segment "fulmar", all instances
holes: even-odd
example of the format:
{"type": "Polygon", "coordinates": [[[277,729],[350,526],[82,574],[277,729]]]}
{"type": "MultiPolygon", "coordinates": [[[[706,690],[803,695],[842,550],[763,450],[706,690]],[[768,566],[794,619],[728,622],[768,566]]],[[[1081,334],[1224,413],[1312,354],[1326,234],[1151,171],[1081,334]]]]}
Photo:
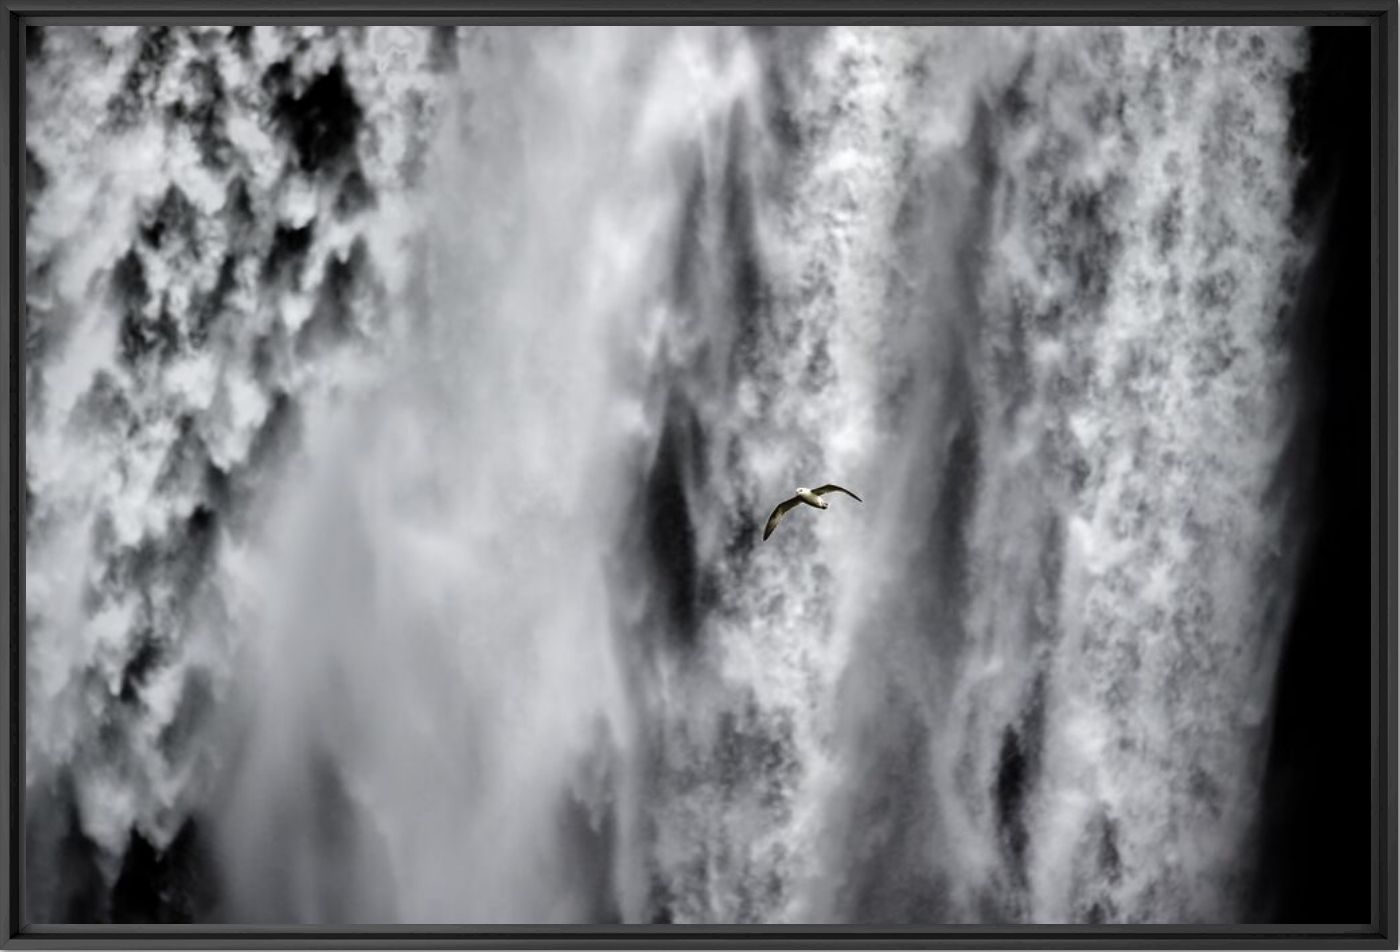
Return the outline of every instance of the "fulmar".
{"type": "Polygon", "coordinates": [[[768,539],[784,515],[800,503],[804,503],[822,510],[829,508],[829,503],[820,497],[831,492],[840,492],[850,496],[860,502],[861,498],[852,492],[834,484],[827,484],[814,489],[802,487],[797,488],[793,497],[778,504],[769,517],[763,531],[763,540],[768,539]]]}

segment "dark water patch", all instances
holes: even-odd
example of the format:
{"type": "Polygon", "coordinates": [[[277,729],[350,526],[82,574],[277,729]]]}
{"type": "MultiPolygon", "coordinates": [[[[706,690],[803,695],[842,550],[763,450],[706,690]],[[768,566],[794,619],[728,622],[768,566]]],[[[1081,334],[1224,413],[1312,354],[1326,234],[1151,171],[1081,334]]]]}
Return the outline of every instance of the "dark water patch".
{"type": "MultiPolygon", "coordinates": [[[[958,239],[952,259],[956,280],[954,301],[957,308],[971,310],[984,280],[987,262],[987,245],[994,223],[998,185],[1003,183],[999,173],[1002,163],[1000,155],[1003,135],[993,109],[985,100],[979,100],[974,109],[963,163],[950,168],[927,203],[923,217],[928,226],[938,222],[948,195],[966,194],[966,206],[959,220],[958,239]]],[[[928,247],[915,243],[904,245],[904,256],[913,266],[928,247]]],[[[925,291],[936,295],[947,292],[931,283],[925,291]]]]}
{"type": "MultiPolygon", "coordinates": [[[[761,530],[774,502],[767,498],[761,498],[753,487],[742,485],[738,487],[734,518],[729,523],[730,532],[725,543],[725,565],[739,571],[744,571],[761,538],[761,530]]],[[[744,441],[737,432],[731,431],[721,437],[715,433],[713,438],[723,438],[723,461],[720,465],[728,472],[738,472],[745,464],[747,450],[744,441]]]]}
{"type": "Polygon", "coordinates": [[[1085,923],[1092,925],[1112,923],[1116,921],[1118,916],[1116,905],[1109,899],[1105,897],[1094,901],[1089,905],[1082,918],[1085,923]]]}
{"type": "Polygon", "coordinates": [[[109,99],[107,106],[109,123],[118,130],[125,130],[139,124],[146,106],[152,101],[163,72],[173,57],[178,41],[178,35],[171,27],[159,26],[142,29],[135,58],[125,74],[118,92],[109,99]]]}
{"type": "Polygon", "coordinates": [[[1179,243],[1183,233],[1183,204],[1181,187],[1173,187],[1169,196],[1159,207],[1153,215],[1149,226],[1157,253],[1165,259],[1179,243]]]}
{"type": "Polygon", "coordinates": [[[652,868],[648,895],[650,911],[648,917],[651,922],[670,924],[685,916],[688,907],[694,908],[696,897],[706,896],[712,888],[712,872],[723,859],[715,855],[720,848],[712,847],[709,840],[703,840],[686,860],[672,864],[666,871],[652,868]]]}
{"type": "Polygon", "coordinates": [[[314,235],[315,223],[314,218],[301,227],[280,223],[276,226],[269,249],[263,263],[263,277],[266,282],[273,283],[289,278],[294,285],[300,282],[303,268],[314,235]]]}
{"type": "Polygon", "coordinates": [[[728,598],[734,581],[731,566],[701,565],[699,573],[699,578],[696,591],[696,615],[700,618],[711,617],[717,613],[724,612],[728,606],[728,598]]]}
{"type": "Polygon", "coordinates": [[[1029,832],[1025,808],[1026,801],[1039,776],[1044,727],[1045,676],[1041,672],[1034,680],[1017,724],[1006,726],[1003,731],[992,788],[993,804],[999,832],[1011,875],[1019,888],[1024,888],[1026,883],[1025,859],[1029,845],[1029,832]]]}
{"type": "MultiPolygon", "coordinates": [[[[104,558],[111,553],[116,546],[116,532],[111,513],[104,509],[94,515],[89,532],[89,546],[93,555],[104,558]]],[[[84,608],[91,613],[94,608],[85,602],[84,608]]]]}
{"type": "Polygon", "coordinates": [[[80,668],[77,681],[82,687],[86,703],[96,712],[94,722],[89,722],[86,727],[96,727],[95,735],[89,730],[84,738],[85,755],[94,758],[105,768],[125,769],[132,759],[130,736],[133,719],[128,712],[108,704],[111,689],[104,663],[93,661],[80,668]]]}
{"type": "Polygon", "coordinates": [[[769,102],[767,125],[780,152],[792,155],[799,153],[809,140],[810,135],[802,120],[798,115],[795,105],[782,96],[773,96],[769,102]]]}
{"type": "Polygon", "coordinates": [[[1033,630],[1043,635],[1054,637],[1059,634],[1057,619],[1060,599],[1060,583],[1063,573],[1065,544],[1063,520],[1056,510],[1052,509],[1042,518],[1043,531],[1041,535],[1041,554],[1038,567],[1037,586],[1033,600],[1033,630]]]}
{"type": "Polygon", "coordinates": [[[1088,308],[1097,309],[1102,307],[1107,297],[1115,264],[1123,243],[1111,221],[1111,210],[1122,185],[1121,177],[1111,176],[1103,188],[1073,187],[1067,191],[1066,217],[1057,238],[1051,245],[1068,260],[1075,282],[1078,299],[1088,308]]]}
{"type": "Polygon", "coordinates": [[[1109,892],[1122,881],[1123,867],[1119,843],[1119,822],[1111,816],[1107,806],[1101,806],[1083,830],[1077,842],[1071,870],[1067,871],[1072,883],[1070,899],[1073,920],[1093,924],[1119,921],[1120,912],[1109,892]]]}
{"type": "Polygon", "coordinates": [[[237,176],[230,181],[227,188],[223,212],[229,240],[230,246],[241,246],[253,232],[257,223],[252,197],[245,179],[241,176],[237,176]]]}
{"type": "MultiPolygon", "coordinates": [[[[652,860],[647,871],[647,893],[645,919],[651,925],[670,925],[675,923],[677,918],[676,910],[680,901],[680,894],[682,887],[661,871],[652,860]]],[[[699,870],[696,879],[704,871],[699,870]]]]}
{"type": "Polygon", "coordinates": [[[1206,199],[1198,206],[1192,231],[1195,246],[1204,251],[1204,264],[1211,265],[1225,252],[1237,246],[1240,236],[1233,222],[1218,205],[1206,199]]]}
{"type": "Polygon", "coordinates": [[[25,305],[22,315],[24,335],[24,367],[27,396],[29,400],[26,412],[31,418],[42,418],[45,411],[46,392],[43,384],[49,355],[58,352],[69,338],[71,325],[64,311],[49,308],[48,303],[53,300],[52,290],[53,258],[27,262],[25,281],[25,305]]]}
{"type": "Polygon", "coordinates": [[[49,173],[32,149],[26,146],[25,151],[25,191],[26,215],[32,217],[38,201],[49,186],[49,173]]]}
{"type": "Polygon", "coordinates": [[[211,676],[201,668],[187,667],[184,673],[180,697],[170,722],[161,730],[157,742],[165,758],[172,764],[186,762],[193,744],[204,732],[206,726],[215,711],[216,699],[211,676]]]}
{"type": "Polygon", "coordinates": [[[108,297],[120,311],[119,343],[122,360],[128,366],[136,366],[151,357],[166,359],[179,349],[180,337],[178,325],[164,298],[154,317],[149,316],[150,292],[144,261],[134,245],[114,265],[109,281],[108,297]]]}
{"type": "Polygon", "coordinates": [[[144,262],[133,245],[114,265],[110,279],[111,294],[118,304],[126,307],[143,308],[149,300],[150,293],[146,275],[144,262]]]}
{"type": "Polygon", "coordinates": [[[349,218],[375,207],[377,203],[376,194],[357,164],[342,177],[337,193],[334,208],[335,214],[342,219],[349,218]]]}
{"type": "Polygon", "coordinates": [[[363,113],[347,80],[342,63],[338,62],[318,77],[298,96],[289,91],[290,67],[283,64],[286,71],[272,76],[269,88],[277,90],[271,111],[272,118],[292,141],[301,170],[310,174],[328,170],[347,160],[353,152],[363,118],[363,113]]]}
{"type": "Polygon", "coordinates": [[[284,97],[292,98],[294,74],[292,60],[287,57],[269,64],[259,79],[259,84],[264,93],[274,102],[284,97]]]}
{"type": "Polygon", "coordinates": [[[766,304],[767,288],[758,255],[756,242],[749,223],[751,212],[748,198],[742,189],[732,188],[728,191],[729,202],[728,219],[731,224],[730,234],[736,239],[730,246],[731,293],[736,315],[742,328],[756,327],[766,304]]]}
{"type": "Polygon", "coordinates": [[[949,444],[944,462],[939,496],[932,521],[934,540],[935,563],[941,590],[949,600],[958,605],[963,604],[968,580],[968,555],[967,530],[974,510],[980,469],[978,431],[975,418],[970,411],[963,415],[949,444]]]}
{"type": "Polygon", "coordinates": [[[123,667],[118,698],[125,704],[135,704],[139,699],[141,690],[162,659],[163,649],[153,630],[147,626],[133,633],[132,638],[136,647],[129,655],[123,667]]]}
{"type": "Polygon", "coordinates": [[[764,75],[767,94],[764,100],[766,111],[763,118],[773,144],[777,146],[782,161],[794,161],[812,139],[813,131],[800,113],[798,85],[809,68],[800,49],[801,41],[796,42],[779,32],[774,32],[763,39],[764,45],[774,50],[774,54],[764,58],[764,75]]]}
{"type": "Polygon", "coordinates": [[[27,921],[41,923],[101,924],[109,920],[109,893],[98,863],[99,851],[96,845],[83,834],[71,775],[65,769],[55,778],[27,790],[24,810],[25,864],[25,910],[27,921]]]}
{"type": "Polygon", "coordinates": [[[226,89],[216,60],[212,59],[192,61],[186,68],[183,80],[184,95],[169,106],[169,116],[172,121],[187,124],[191,127],[193,138],[204,164],[214,170],[227,169],[235,150],[226,130],[226,89]]]}
{"type": "Polygon", "coordinates": [[[267,328],[254,340],[249,356],[249,367],[255,380],[264,391],[274,391],[283,388],[282,382],[291,368],[292,350],[291,338],[285,324],[279,320],[267,328]]]}
{"type": "Polygon", "coordinates": [[[198,258],[198,211],[178,185],[171,184],[156,207],[147,214],[139,227],[140,236],[151,248],[172,251],[190,250],[198,258]]]}
{"type": "Polygon", "coordinates": [[[1169,29],[1169,40],[1167,54],[1173,71],[1193,77],[1198,74],[1203,64],[1195,42],[1197,27],[1174,26],[1169,29]]]}
{"type": "Polygon", "coordinates": [[[781,153],[780,162],[793,160],[808,142],[815,131],[800,115],[799,98],[812,81],[811,54],[827,28],[790,24],[779,27],[765,24],[749,24],[743,29],[759,53],[758,61],[762,64],[765,113],[762,117],[769,133],[770,140],[781,153]]]}
{"type": "Polygon", "coordinates": [[[160,580],[166,561],[163,540],[153,536],[146,536],[134,543],[127,545],[117,543],[110,522],[101,526],[94,524],[93,552],[104,560],[99,579],[99,595],[119,597],[136,591],[142,600],[141,614],[149,615],[150,593],[160,580]]]}
{"type": "Polygon", "coordinates": [[[176,924],[208,921],[216,905],[217,887],[212,853],[199,824],[193,819],[188,819],[167,847],[159,851],[138,832],[133,833],[111,896],[112,922],[122,924],[176,924]]]}
{"type": "Polygon", "coordinates": [[[73,426],[89,434],[105,434],[128,435],[135,424],[135,414],[125,391],[112,373],[104,369],[95,373],[91,384],[75,404],[69,421],[73,426]]]}
{"type": "Polygon", "coordinates": [[[1004,729],[998,756],[993,792],[997,823],[1005,846],[1009,851],[1016,868],[1022,868],[1028,837],[1024,818],[1021,811],[1029,782],[1028,775],[1030,771],[1027,754],[1020,733],[1013,727],[1009,726],[1004,729]]]}
{"type": "Polygon", "coordinates": [[[612,808],[601,809],[567,795],[562,802],[557,819],[561,859],[571,874],[571,881],[579,891],[583,907],[580,920],[594,924],[621,924],[623,920],[621,907],[611,880],[616,847],[617,824],[612,808]]]}
{"type": "Polygon", "coordinates": [[[288,457],[293,449],[301,443],[304,425],[300,409],[293,398],[284,391],[279,391],[273,396],[270,408],[251,443],[247,464],[248,468],[255,472],[260,472],[288,457]]]}
{"type": "MultiPolygon", "coordinates": [[[[1255,137],[1256,116],[1253,110],[1241,100],[1223,97],[1216,100],[1210,107],[1210,121],[1203,130],[1198,148],[1201,161],[1207,170],[1228,168],[1229,159],[1239,156],[1242,150],[1241,142],[1255,137]]],[[[1249,158],[1244,158],[1245,169],[1249,167],[1249,158]]]]}
{"type": "Polygon", "coordinates": [[[1219,819],[1223,813],[1225,802],[1225,792],[1220,782],[1212,772],[1199,765],[1193,765],[1189,774],[1188,788],[1193,802],[1201,807],[1213,818],[1219,819]]]}
{"type": "Polygon", "coordinates": [[[236,511],[238,507],[234,505],[235,495],[233,483],[230,472],[210,460],[206,465],[203,475],[203,495],[217,511],[224,512],[236,511]]]}
{"type": "Polygon", "coordinates": [[[705,174],[702,165],[697,163],[686,187],[671,270],[671,294],[678,306],[685,309],[698,309],[704,304],[700,291],[706,285],[710,263],[707,259],[703,238],[708,218],[708,205],[705,174]]]}
{"type": "Polygon", "coordinates": [[[129,367],[137,364],[148,354],[168,342],[162,341],[156,327],[145,315],[150,299],[150,291],[143,259],[133,245],[114,265],[109,281],[109,297],[121,313],[119,334],[120,352],[123,360],[129,367]]]}
{"type": "Polygon", "coordinates": [[[826,337],[819,337],[812,343],[803,372],[802,385],[814,392],[821,392],[831,385],[835,383],[835,371],[829,345],[826,337]]]}
{"type": "Polygon", "coordinates": [[[364,287],[368,266],[368,249],[363,237],[357,237],[344,260],[332,254],[326,261],[312,314],[298,330],[295,345],[298,356],[305,358],[349,339],[359,333],[356,319],[357,299],[364,287]]]}
{"type": "Polygon", "coordinates": [[[237,286],[238,258],[231,252],[224,256],[214,285],[207,292],[197,293],[194,299],[188,334],[191,345],[196,348],[201,348],[207,343],[210,333],[226,310],[229,298],[237,286]]]}
{"type": "MultiPolygon", "coordinates": [[[[41,512],[39,499],[33,488],[33,475],[32,464],[26,459],[24,478],[24,488],[22,502],[24,517],[23,521],[26,542],[35,539],[48,528],[48,521],[45,517],[49,511],[47,505],[41,512]]],[[[26,631],[32,630],[31,624],[27,622],[26,631]]]]}
{"type": "MultiPolygon", "coordinates": [[[[411,189],[421,185],[428,168],[429,152],[429,141],[427,137],[415,136],[407,140],[403,155],[397,167],[398,172],[403,184],[411,189]]],[[[399,109],[407,118],[411,127],[423,127],[430,124],[426,98],[417,90],[411,90],[403,96],[399,109]]]]}
{"type": "Polygon", "coordinates": [[[1034,392],[1034,377],[1030,372],[1029,344],[1032,328],[1054,323],[1054,307],[1044,310],[1034,308],[1029,294],[1021,292],[1019,288],[1013,287],[1008,311],[996,325],[988,351],[995,391],[1002,424],[1006,426],[1013,424],[1017,413],[1028,404],[1034,392]]]}
{"type": "Polygon", "coordinates": [[[1229,312],[1233,307],[1238,291],[1238,278],[1231,269],[1218,269],[1202,275],[1192,282],[1191,291],[1192,301],[1199,310],[1206,311],[1229,312]]]}
{"type": "Polygon", "coordinates": [[[1020,128],[1026,125],[1034,115],[1035,106],[1028,91],[1029,83],[1035,72],[1036,58],[1034,49],[1023,58],[1010,82],[1000,95],[998,103],[997,116],[1012,128],[1020,128]]]}
{"type": "Polygon", "coordinates": [[[236,26],[229,28],[228,37],[230,45],[242,60],[250,60],[252,53],[252,34],[253,26],[236,26]]]}
{"type": "Polygon", "coordinates": [[[772,507],[765,504],[760,504],[747,494],[741,499],[739,511],[743,516],[730,522],[724,546],[725,559],[724,566],[734,584],[743,578],[761,540],[761,530],[772,507]]]}
{"type": "Polygon", "coordinates": [[[171,579],[177,598],[188,600],[199,586],[205,581],[212,566],[217,549],[219,519],[218,514],[209,504],[197,504],[186,520],[173,543],[171,579]]]}
{"type": "Polygon", "coordinates": [[[1116,125],[1121,129],[1124,125],[1127,96],[1122,90],[1112,91],[1105,89],[1099,89],[1088,100],[1084,106],[1085,119],[1089,127],[1099,136],[1109,135],[1111,125],[1116,125]]]}
{"type": "Polygon", "coordinates": [[[693,645],[698,632],[698,585],[699,570],[695,533],[689,510],[687,472],[692,466],[692,456],[697,450],[693,411],[680,407],[674,400],[669,407],[656,455],[642,492],[641,534],[653,568],[656,588],[667,624],[667,631],[687,646],[693,645]]]}
{"type": "MultiPolygon", "coordinates": [[[[1221,328],[1218,334],[1203,341],[1191,354],[1190,365],[1196,376],[1198,392],[1204,389],[1212,379],[1228,370],[1240,356],[1244,355],[1245,351],[1231,339],[1228,328],[1221,328]]],[[[1139,451],[1139,455],[1146,450],[1144,446],[1139,451]]],[[[1205,314],[1204,308],[1200,313],[1205,314]]]]}
{"type": "Polygon", "coordinates": [[[457,28],[453,26],[433,26],[430,32],[428,50],[428,60],[429,68],[432,72],[439,73],[457,71],[459,64],[457,41],[457,28]]]}
{"type": "Polygon", "coordinates": [[[360,814],[333,756],[322,753],[312,757],[309,766],[309,786],[311,792],[307,834],[309,851],[316,861],[314,878],[310,884],[317,919],[324,921],[363,921],[367,911],[357,901],[363,894],[364,874],[361,870],[360,847],[363,831],[360,814]]]}
{"type": "Polygon", "coordinates": [[[1106,811],[1099,815],[1098,826],[1097,867],[1108,882],[1116,884],[1122,879],[1122,861],[1118,843],[1118,823],[1108,815],[1106,811]]]}
{"type": "Polygon", "coordinates": [[[125,365],[133,367],[153,359],[162,362],[167,361],[179,352],[181,344],[180,328],[166,296],[162,294],[162,299],[154,317],[149,317],[146,311],[129,308],[124,311],[120,327],[120,352],[125,365]]]}
{"type": "Polygon", "coordinates": [[[718,244],[727,252],[721,266],[725,275],[727,306],[737,330],[733,357],[747,363],[757,362],[764,323],[769,308],[770,290],[761,262],[757,237],[754,187],[745,165],[748,152],[748,123],[746,110],[737,105],[729,117],[729,145],[719,199],[722,214],[718,244]]]}

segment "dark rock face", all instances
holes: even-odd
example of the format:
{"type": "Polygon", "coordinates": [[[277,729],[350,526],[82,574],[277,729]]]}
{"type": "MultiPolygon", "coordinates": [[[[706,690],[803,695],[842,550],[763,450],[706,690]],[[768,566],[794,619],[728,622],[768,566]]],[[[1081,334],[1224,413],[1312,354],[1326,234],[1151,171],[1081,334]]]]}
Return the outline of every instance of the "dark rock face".
{"type": "Polygon", "coordinates": [[[1292,138],[1308,163],[1295,192],[1295,208],[1302,221],[1325,220],[1311,313],[1303,314],[1299,352],[1313,359],[1314,388],[1321,397],[1316,441],[1307,447],[1316,460],[1319,533],[1305,559],[1278,679],[1274,727],[1265,782],[1265,813],[1253,911],[1256,921],[1359,922],[1369,921],[1368,862],[1371,845],[1369,796],[1371,718],[1366,683],[1370,676],[1367,536],[1370,526],[1366,448],[1370,423],[1367,365],[1380,357],[1369,346],[1368,224],[1370,216],[1368,104],[1369,53],[1366,29],[1331,26],[1310,31],[1310,68],[1294,86],[1297,111],[1292,138]],[[1319,690],[1327,690],[1327,703],[1318,703],[1319,690]],[[1324,198],[1335,188],[1329,209],[1324,198]]]}

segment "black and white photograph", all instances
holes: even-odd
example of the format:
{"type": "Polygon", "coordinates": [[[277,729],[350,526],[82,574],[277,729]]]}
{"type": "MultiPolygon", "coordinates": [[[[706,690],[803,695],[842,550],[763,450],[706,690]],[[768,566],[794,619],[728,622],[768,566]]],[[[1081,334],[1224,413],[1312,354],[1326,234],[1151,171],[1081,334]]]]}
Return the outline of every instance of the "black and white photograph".
{"type": "Polygon", "coordinates": [[[16,476],[21,637],[23,918],[27,924],[873,926],[1354,924],[1373,922],[1377,734],[1372,503],[1377,262],[1372,30],[1363,24],[1205,23],[171,23],[48,21],[23,30],[22,74],[22,313],[16,476]]]}

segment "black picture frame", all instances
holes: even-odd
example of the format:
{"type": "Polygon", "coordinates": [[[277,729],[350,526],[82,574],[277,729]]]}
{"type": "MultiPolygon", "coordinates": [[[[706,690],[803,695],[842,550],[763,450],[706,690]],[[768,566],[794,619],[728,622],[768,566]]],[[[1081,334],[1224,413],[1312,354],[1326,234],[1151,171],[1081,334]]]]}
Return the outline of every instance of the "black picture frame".
{"type": "Polygon", "coordinates": [[[1030,0],[493,0],[18,0],[0,0],[3,11],[3,178],[0,280],[8,331],[0,337],[0,355],[9,374],[4,419],[6,459],[0,478],[8,508],[3,546],[5,635],[0,653],[0,723],[6,744],[0,800],[6,821],[0,829],[5,862],[0,869],[0,945],[10,948],[833,948],[1397,948],[1396,707],[1396,490],[1396,336],[1397,4],[1393,0],[1030,0]],[[1128,926],[535,926],[501,927],[403,926],[327,927],[26,925],[23,920],[24,618],[23,460],[24,88],[26,26],[66,23],[355,23],[359,24],[728,22],[741,20],[781,23],[1289,23],[1365,25],[1371,49],[1370,395],[1370,509],[1371,807],[1370,922],[1352,925],[1128,926]]]}

